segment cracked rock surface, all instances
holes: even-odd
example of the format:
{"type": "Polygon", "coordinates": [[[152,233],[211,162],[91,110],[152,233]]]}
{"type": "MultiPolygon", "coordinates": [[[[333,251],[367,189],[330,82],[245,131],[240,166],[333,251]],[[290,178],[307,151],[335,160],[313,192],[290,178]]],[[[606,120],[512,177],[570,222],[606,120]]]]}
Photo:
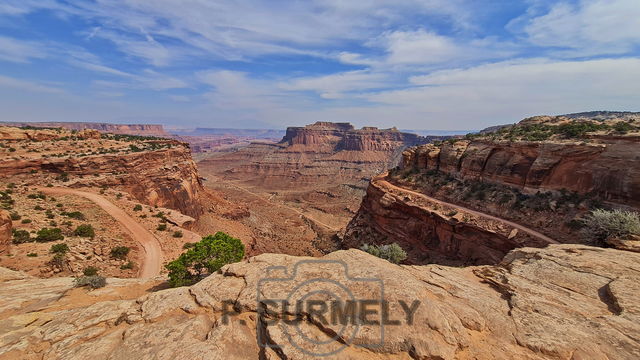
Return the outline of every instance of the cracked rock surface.
{"type": "Polygon", "coordinates": [[[73,289],[71,279],[38,279],[0,268],[0,359],[280,359],[306,359],[321,354],[331,354],[326,358],[355,359],[640,359],[640,301],[636,298],[640,288],[640,253],[575,245],[553,245],[542,249],[524,248],[511,251],[499,265],[461,268],[436,265],[398,266],[356,250],[338,251],[319,259],[265,254],[226,267],[191,287],[155,291],[143,280],[110,279],[106,288],[92,291],[73,289]],[[372,320],[386,311],[388,325],[352,323],[333,322],[329,313],[320,316],[311,314],[310,309],[290,307],[285,314],[270,308],[263,318],[257,299],[322,300],[368,300],[383,296],[387,309],[373,304],[372,320]],[[403,307],[419,301],[410,323],[403,307]],[[131,288],[146,288],[141,297],[122,291],[131,288]],[[225,318],[222,313],[231,309],[235,314],[225,318]],[[284,322],[297,317],[302,321],[284,322]]]}

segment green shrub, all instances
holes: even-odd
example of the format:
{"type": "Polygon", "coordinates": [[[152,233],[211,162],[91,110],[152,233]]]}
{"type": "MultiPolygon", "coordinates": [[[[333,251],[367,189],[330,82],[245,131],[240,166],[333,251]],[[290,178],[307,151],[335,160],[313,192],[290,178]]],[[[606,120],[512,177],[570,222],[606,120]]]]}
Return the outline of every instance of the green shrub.
{"type": "Polygon", "coordinates": [[[91,276],[84,276],[78,277],[74,279],[74,287],[82,287],[87,286],[93,289],[101,288],[106,285],[106,278],[102,276],[96,275],[91,276]]]}
{"type": "Polygon", "coordinates": [[[20,220],[21,218],[21,214],[20,216],[17,212],[13,212],[9,215],[11,216],[11,220],[16,221],[16,220],[20,220]]]}
{"type": "Polygon", "coordinates": [[[36,257],[39,255],[36,253],[29,253],[28,252],[27,257],[36,257]]]}
{"type": "Polygon", "coordinates": [[[50,264],[55,267],[62,268],[63,268],[67,261],[64,253],[57,253],[50,259],[50,264]]]}
{"type": "Polygon", "coordinates": [[[156,230],[161,231],[166,231],[167,229],[167,225],[165,224],[162,224],[158,225],[158,226],[156,230]]]}
{"type": "Polygon", "coordinates": [[[43,228],[37,232],[37,235],[35,240],[38,242],[46,242],[62,240],[64,239],[61,229],[57,228],[43,228]]]}
{"type": "Polygon", "coordinates": [[[640,235],[640,214],[636,212],[625,211],[621,210],[612,210],[596,209],[584,219],[585,231],[588,236],[598,244],[602,244],[607,238],[612,237],[624,238],[630,235],[640,235]]]}
{"type": "Polygon", "coordinates": [[[94,238],[95,236],[95,231],[91,224],[82,224],[77,227],[74,231],[74,235],[76,236],[90,238],[94,238]]]}
{"type": "Polygon", "coordinates": [[[183,232],[181,231],[176,231],[173,233],[173,237],[176,238],[182,238],[183,236],[183,232]]]}
{"type": "Polygon", "coordinates": [[[124,260],[127,256],[130,251],[130,248],[125,246],[119,246],[111,249],[110,256],[113,258],[124,260]]]}
{"type": "Polygon", "coordinates": [[[134,206],[133,211],[141,211],[143,210],[142,205],[138,204],[134,206]]]}
{"type": "Polygon", "coordinates": [[[86,276],[96,276],[98,273],[99,269],[95,267],[91,266],[87,267],[83,270],[83,275],[86,276]]]}
{"type": "Polygon", "coordinates": [[[84,214],[78,211],[73,211],[75,212],[63,212],[61,213],[62,215],[73,219],[80,220],[85,220],[86,218],[84,214]]]}
{"type": "Polygon", "coordinates": [[[185,249],[185,250],[193,248],[195,245],[195,243],[189,243],[191,242],[183,244],[183,249],[185,249]]]}
{"type": "Polygon", "coordinates": [[[24,230],[15,230],[14,228],[13,233],[13,240],[12,240],[14,244],[19,244],[29,242],[31,241],[30,234],[28,231],[24,230]]]}
{"type": "Polygon", "coordinates": [[[34,208],[34,210],[39,211],[41,211],[45,209],[40,206],[40,205],[36,205],[34,208]]]}
{"type": "Polygon", "coordinates": [[[393,263],[397,264],[403,261],[407,258],[407,253],[396,243],[388,245],[380,245],[382,246],[365,244],[361,248],[361,250],[366,252],[377,257],[387,260],[393,263]]]}
{"type": "Polygon", "coordinates": [[[50,251],[52,253],[58,253],[65,254],[70,250],[67,244],[63,243],[59,243],[61,244],[55,244],[51,246],[50,251]]]}
{"type": "Polygon", "coordinates": [[[120,266],[121,271],[122,270],[126,270],[133,269],[134,267],[134,262],[132,261],[128,261],[127,263],[120,266]]]}
{"type": "Polygon", "coordinates": [[[227,264],[241,261],[244,256],[245,248],[241,241],[222,232],[219,232],[214,235],[209,235],[201,240],[175,260],[165,266],[169,271],[169,284],[174,287],[190,285],[200,280],[205,273],[211,274],[227,264]]]}

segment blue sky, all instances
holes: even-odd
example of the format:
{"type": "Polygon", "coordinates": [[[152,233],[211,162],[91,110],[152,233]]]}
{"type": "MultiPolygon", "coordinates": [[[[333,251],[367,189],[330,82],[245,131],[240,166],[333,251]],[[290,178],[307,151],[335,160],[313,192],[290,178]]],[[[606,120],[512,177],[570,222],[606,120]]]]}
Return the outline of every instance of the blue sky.
{"type": "Polygon", "coordinates": [[[348,121],[358,125],[420,129],[464,130],[517,121],[527,116],[597,110],[640,111],[640,0],[583,0],[561,1],[527,0],[308,0],[304,1],[124,0],[2,0],[0,10],[0,121],[89,121],[131,123],[161,123],[176,127],[281,128],[321,121],[348,121]]]}

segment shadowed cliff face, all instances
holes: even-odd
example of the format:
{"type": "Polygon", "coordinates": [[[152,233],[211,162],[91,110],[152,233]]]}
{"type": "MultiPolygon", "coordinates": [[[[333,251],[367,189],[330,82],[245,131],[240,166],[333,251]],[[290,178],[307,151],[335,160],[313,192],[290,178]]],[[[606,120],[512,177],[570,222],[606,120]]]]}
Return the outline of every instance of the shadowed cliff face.
{"type": "Polygon", "coordinates": [[[594,194],[604,200],[639,207],[640,201],[640,159],[637,155],[640,142],[638,138],[597,138],[588,143],[502,142],[480,141],[460,141],[453,143],[445,143],[440,146],[428,145],[410,149],[403,154],[403,168],[419,171],[438,170],[460,179],[480,180],[513,186],[530,193],[553,190],[559,191],[563,189],[581,194],[594,194]]]}
{"type": "Polygon", "coordinates": [[[407,262],[415,264],[435,263],[454,265],[469,265],[496,264],[512,249],[523,246],[543,247],[548,243],[531,237],[499,222],[484,220],[460,210],[456,210],[391,186],[383,177],[376,177],[371,182],[358,212],[346,228],[342,243],[344,248],[358,248],[365,244],[381,244],[398,243],[408,254],[407,262]]]}

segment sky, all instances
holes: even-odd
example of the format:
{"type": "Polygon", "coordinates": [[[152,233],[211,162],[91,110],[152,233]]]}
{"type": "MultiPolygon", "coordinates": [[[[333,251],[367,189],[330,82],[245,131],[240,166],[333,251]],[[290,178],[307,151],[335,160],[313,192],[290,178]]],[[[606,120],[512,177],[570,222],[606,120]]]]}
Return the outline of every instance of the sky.
{"type": "Polygon", "coordinates": [[[406,129],[468,130],[517,121],[528,116],[599,110],[640,111],[640,0],[322,0],[1,0],[0,5],[0,121],[75,121],[128,123],[160,123],[171,127],[282,128],[322,121],[350,122],[358,126],[396,127],[406,129]]]}

